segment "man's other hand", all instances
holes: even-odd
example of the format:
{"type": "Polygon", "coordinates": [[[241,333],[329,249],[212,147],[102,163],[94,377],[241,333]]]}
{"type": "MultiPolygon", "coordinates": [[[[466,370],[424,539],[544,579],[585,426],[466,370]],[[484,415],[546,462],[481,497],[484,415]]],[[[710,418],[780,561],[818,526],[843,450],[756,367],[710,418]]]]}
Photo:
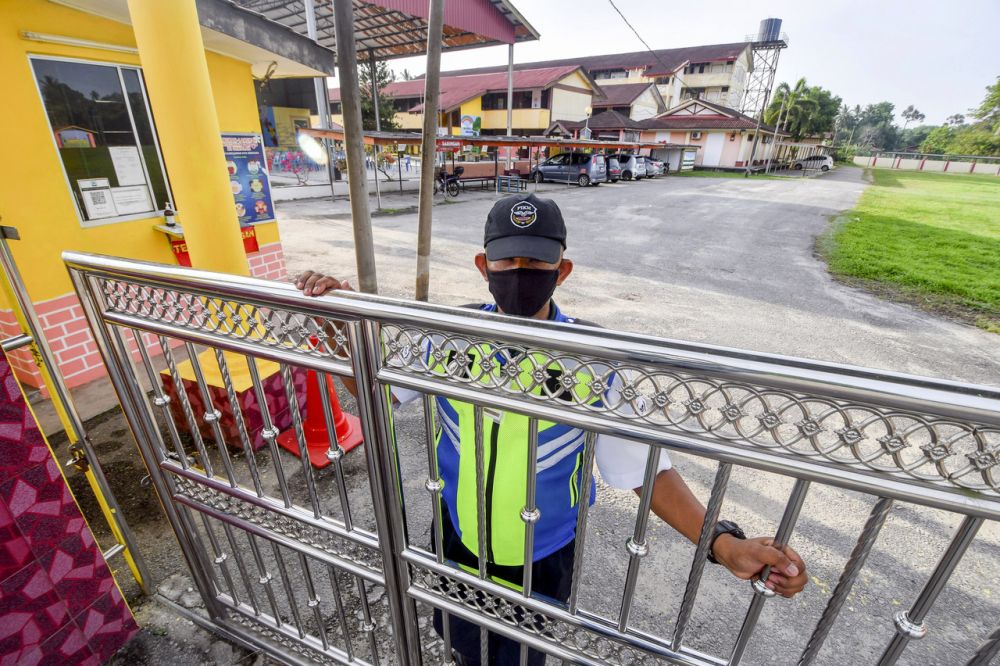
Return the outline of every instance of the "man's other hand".
{"type": "Polygon", "coordinates": [[[325,275],[321,273],[308,270],[299,275],[295,282],[296,288],[301,290],[305,296],[320,296],[325,294],[330,291],[340,289],[348,291],[354,291],[347,281],[341,281],[332,276],[325,275]]]}
{"type": "Polygon", "coordinates": [[[744,540],[738,539],[728,534],[722,534],[715,542],[713,552],[716,559],[738,578],[748,580],[755,577],[767,566],[771,566],[765,586],[781,596],[791,598],[803,589],[808,579],[804,562],[792,548],[786,545],[780,550],[773,546],[773,538],[761,537],[744,540]]]}

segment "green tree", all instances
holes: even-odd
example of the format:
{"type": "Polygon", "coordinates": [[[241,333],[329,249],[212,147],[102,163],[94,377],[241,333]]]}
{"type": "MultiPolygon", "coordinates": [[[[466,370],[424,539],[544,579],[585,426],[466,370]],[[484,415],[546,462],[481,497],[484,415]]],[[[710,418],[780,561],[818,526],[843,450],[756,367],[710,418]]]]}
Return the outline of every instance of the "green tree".
{"type": "Polygon", "coordinates": [[[902,129],[905,131],[910,122],[922,122],[926,116],[918,110],[911,104],[907,108],[903,110],[901,114],[905,121],[902,129]]]}
{"type": "Polygon", "coordinates": [[[960,114],[954,114],[945,119],[945,125],[961,125],[965,124],[965,115],[958,113],[960,114]]]}
{"type": "Polygon", "coordinates": [[[794,140],[799,140],[806,136],[819,134],[831,131],[834,127],[841,105],[841,98],[835,96],[829,91],[817,86],[809,86],[803,77],[792,86],[787,83],[782,83],[776,88],[774,96],[764,115],[764,122],[774,125],[780,121],[782,129],[791,133],[794,140]]]}
{"type": "Polygon", "coordinates": [[[925,153],[942,154],[947,153],[950,145],[953,140],[955,135],[958,130],[951,126],[941,126],[932,130],[920,146],[920,151],[925,153]]]}
{"type": "MultiPolygon", "coordinates": [[[[394,130],[400,128],[395,119],[396,112],[392,98],[384,93],[385,88],[395,80],[394,74],[384,61],[378,61],[375,68],[375,80],[378,91],[380,123],[382,130],[394,130]]],[[[363,130],[370,131],[376,129],[374,106],[372,98],[372,83],[370,62],[359,62],[359,70],[360,98],[363,126],[363,130]]]]}
{"type": "Polygon", "coordinates": [[[986,125],[986,129],[993,131],[995,133],[1000,134],[1000,76],[998,76],[996,81],[990,86],[986,88],[987,94],[978,108],[972,110],[971,115],[978,120],[986,125]]]}

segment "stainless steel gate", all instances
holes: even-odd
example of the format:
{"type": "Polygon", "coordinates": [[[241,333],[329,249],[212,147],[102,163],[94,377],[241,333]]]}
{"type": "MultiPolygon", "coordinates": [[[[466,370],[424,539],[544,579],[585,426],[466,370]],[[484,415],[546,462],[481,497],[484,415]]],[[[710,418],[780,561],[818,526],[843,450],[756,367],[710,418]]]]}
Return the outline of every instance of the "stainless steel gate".
{"type": "MultiPolygon", "coordinates": [[[[1000,516],[1000,390],[544,322],[522,322],[467,311],[350,294],[311,299],[299,295],[290,285],[69,252],[64,256],[149,471],[214,625],[290,663],[434,663],[449,660],[450,650],[429,630],[428,611],[434,607],[562,659],[585,664],[736,664],[752,652],[756,627],[768,604],[768,590],[757,585],[727,648],[712,654],[690,647],[699,638],[691,622],[702,581],[710,527],[719,516],[732,473],[745,467],[794,481],[774,533],[777,543],[789,543],[810,492],[832,487],[871,495],[870,513],[812,630],[783,662],[811,663],[819,657],[895,503],[902,501],[962,515],[961,523],[909,607],[894,608],[885,599],[871,620],[894,634],[877,653],[851,656],[855,663],[894,664],[911,640],[924,636],[928,614],[984,522],[1000,516]],[[483,561],[474,573],[443,560],[437,523],[441,487],[433,447],[435,394],[474,403],[477,420],[486,408],[518,412],[531,417],[530,451],[537,447],[538,420],[567,424],[588,432],[578,496],[585,497],[593,483],[594,434],[609,433],[650,443],[645,486],[631,514],[630,537],[616,549],[624,563],[623,587],[601,591],[605,598],[585,603],[580,592],[592,546],[586,501],[578,511],[574,582],[568,605],[533,595],[530,577],[517,589],[487,579],[483,561]],[[643,629],[635,619],[642,561],[656,547],[649,538],[649,491],[661,450],[677,451],[717,463],[700,541],[685,563],[683,594],[666,594],[661,630],[643,629]],[[327,374],[354,379],[365,436],[364,459],[345,457],[332,435],[329,444],[330,471],[317,471],[277,447],[279,409],[303,449],[302,410],[319,408],[332,424],[327,374]],[[394,411],[388,387],[416,390],[423,395],[422,411],[394,411]],[[320,373],[321,405],[303,405],[299,386],[306,370],[320,373]],[[532,359],[531,382],[494,364],[505,358],[532,359]],[[251,392],[262,409],[248,425],[241,406],[242,392],[251,392]],[[607,389],[612,373],[623,378],[614,398],[593,404],[607,389]],[[207,376],[220,377],[225,391],[213,394],[207,376]],[[581,367],[590,379],[586,386],[572,386],[581,367]],[[222,431],[224,410],[237,427],[222,431]]],[[[949,655],[950,663],[987,664],[1000,650],[1000,618],[992,617],[967,655],[949,655]]],[[[535,535],[534,465],[529,461],[524,524],[527,553],[535,535]]],[[[483,470],[482,441],[477,447],[477,469],[483,470]]]]}

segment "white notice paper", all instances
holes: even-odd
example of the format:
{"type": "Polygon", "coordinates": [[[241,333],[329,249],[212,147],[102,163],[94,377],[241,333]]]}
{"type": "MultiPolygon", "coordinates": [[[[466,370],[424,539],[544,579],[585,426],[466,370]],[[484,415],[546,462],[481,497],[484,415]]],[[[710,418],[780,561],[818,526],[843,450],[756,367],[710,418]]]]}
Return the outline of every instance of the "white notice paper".
{"type": "Polygon", "coordinates": [[[138,148],[134,146],[115,146],[108,149],[115,171],[119,186],[145,185],[146,181],[138,148]]]}
{"type": "Polygon", "coordinates": [[[139,186],[111,188],[111,194],[119,215],[126,215],[153,211],[153,207],[150,200],[147,188],[144,186],[139,186]]]}

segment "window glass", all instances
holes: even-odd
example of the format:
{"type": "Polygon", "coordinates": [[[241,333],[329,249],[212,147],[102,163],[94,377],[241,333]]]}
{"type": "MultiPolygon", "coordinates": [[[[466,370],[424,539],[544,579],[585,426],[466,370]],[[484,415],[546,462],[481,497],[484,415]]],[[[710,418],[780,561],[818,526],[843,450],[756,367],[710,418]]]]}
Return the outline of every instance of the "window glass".
{"type": "Polygon", "coordinates": [[[32,65],[60,157],[81,216],[86,222],[154,212],[170,198],[156,143],[154,130],[138,69],[132,68],[39,58],[32,60],[32,65]]]}

